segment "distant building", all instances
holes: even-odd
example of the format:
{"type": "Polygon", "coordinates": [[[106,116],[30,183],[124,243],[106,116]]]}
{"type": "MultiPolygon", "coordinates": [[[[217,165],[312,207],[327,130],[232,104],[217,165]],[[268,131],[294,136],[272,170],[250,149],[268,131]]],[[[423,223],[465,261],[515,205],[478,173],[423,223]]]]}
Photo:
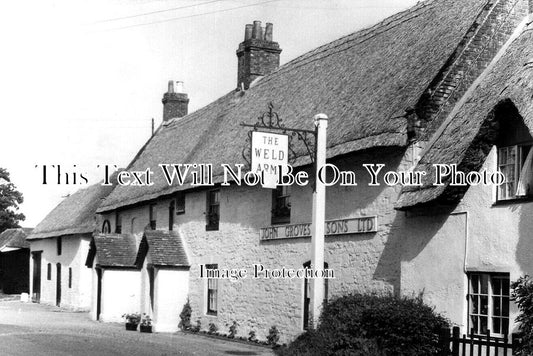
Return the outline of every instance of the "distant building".
{"type": "Polygon", "coordinates": [[[83,310],[89,310],[91,301],[92,285],[91,271],[86,268],[85,264],[93,232],[104,229],[95,213],[98,206],[104,197],[111,191],[112,187],[96,184],[87,188],[82,189],[67,197],[39,223],[27,239],[30,243],[31,256],[30,267],[30,286],[32,301],[83,310]]]}
{"type": "Polygon", "coordinates": [[[27,235],[31,233],[32,228],[13,228],[6,230],[0,234],[0,290],[5,294],[29,293],[29,244],[26,240],[27,235]]]}

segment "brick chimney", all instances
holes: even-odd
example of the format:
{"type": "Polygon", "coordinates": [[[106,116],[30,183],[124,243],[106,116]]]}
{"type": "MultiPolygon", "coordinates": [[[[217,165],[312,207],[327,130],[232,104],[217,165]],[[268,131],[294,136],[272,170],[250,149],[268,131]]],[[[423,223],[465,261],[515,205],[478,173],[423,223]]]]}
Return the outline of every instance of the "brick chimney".
{"type": "Polygon", "coordinates": [[[281,50],[278,43],[273,41],[273,25],[267,22],[266,27],[261,27],[261,21],[254,21],[253,25],[247,24],[245,28],[245,37],[243,42],[239,44],[239,48],[236,52],[238,59],[238,80],[237,87],[241,89],[241,85],[246,89],[250,88],[250,83],[259,77],[269,74],[279,67],[281,50]]]}
{"type": "Polygon", "coordinates": [[[173,118],[177,118],[182,117],[188,114],[188,107],[189,99],[187,94],[183,92],[183,83],[178,81],[176,90],[175,91],[174,82],[172,80],[168,82],[168,91],[164,95],[162,100],[163,106],[163,121],[167,121],[173,118]]]}

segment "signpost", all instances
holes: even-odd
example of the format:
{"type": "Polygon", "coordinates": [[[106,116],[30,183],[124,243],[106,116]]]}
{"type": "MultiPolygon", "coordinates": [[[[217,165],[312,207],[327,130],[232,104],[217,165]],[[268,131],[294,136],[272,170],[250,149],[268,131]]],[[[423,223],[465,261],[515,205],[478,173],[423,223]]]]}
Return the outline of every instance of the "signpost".
{"type": "MultiPolygon", "coordinates": [[[[289,154],[295,159],[295,155],[290,143],[290,138],[297,136],[304,144],[314,165],[313,206],[311,232],[312,249],[311,268],[316,271],[323,270],[324,264],[325,199],[325,185],[320,182],[317,175],[318,168],[326,164],[326,144],[328,117],[324,114],[319,114],[314,117],[315,130],[298,129],[285,127],[278,115],[274,112],[272,103],[269,103],[269,111],[260,116],[255,124],[241,123],[241,126],[252,127],[251,138],[252,144],[249,152],[246,147],[243,151],[243,156],[249,163],[253,171],[259,168],[264,172],[268,171],[273,162],[273,156],[280,158],[281,152],[286,152],[285,158],[290,160],[289,154]],[[285,136],[288,140],[282,142],[280,136],[285,136]],[[277,137],[279,146],[272,144],[277,137]],[[313,143],[308,139],[311,137],[315,138],[313,143]],[[272,131],[281,133],[282,135],[272,133],[272,131]],[[266,151],[269,158],[264,157],[266,151]]],[[[316,327],[320,314],[324,297],[324,278],[319,277],[311,279],[311,326],[316,327]]],[[[265,186],[273,187],[273,182],[265,178],[265,186]]],[[[319,271],[318,276],[322,275],[319,271]]],[[[279,170],[280,164],[277,164],[279,170]]]]}

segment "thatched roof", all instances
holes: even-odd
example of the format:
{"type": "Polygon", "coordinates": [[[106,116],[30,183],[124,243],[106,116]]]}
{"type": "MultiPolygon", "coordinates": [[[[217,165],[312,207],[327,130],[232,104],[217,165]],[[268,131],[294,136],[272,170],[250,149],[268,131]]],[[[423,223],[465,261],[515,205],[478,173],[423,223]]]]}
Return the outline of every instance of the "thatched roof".
{"type": "Polygon", "coordinates": [[[134,236],[129,234],[96,234],[91,242],[89,252],[87,257],[86,266],[92,267],[95,257],[98,257],[98,267],[111,267],[132,268],[136,267],[136,259],[138,247],[134,236]]]}
{"type": "Polygon", "coordinates": [[[0,251],[4,248],[29,248],[29,243],[25,240],[29,233],[30,234],[33,229],[31,228],[11,228],[13,229],[8,229],[4,231],[0,234],[0,251]]]}
{"type": "Polygon", "coordinates": [[[176,231],[146,230],[142,239],[137,256],[137,265],[141,266],[145,258],[148,254],[152,265],[160,267],[186,267],[190,266],[181,236],[176,231]]]}
{"type": "Polygon", "coordinates": [[[113,186],[103,186],[100,183],[81,189],[66,198],[51,211],[36,227],[28,238],[28,240],[37,239],[48,238],[65,235],[92,233],[97,228],[95,214],[97,208],[105,197],[112,191],[113,186]]]}
{"type": "MultiPolygon", "coordinates": [[[[400,117],[408,106],[414,106],[456,48],[487,0],[429,0],[369,28],[344,37],[320,47],[293,60],[262,79],[245,93],[233,91],[201,109],[181,119],[175,119],[160,128],[129,166],[130,170],[146,170],[149,166],[154,173],[154,185],[147,187],[118,186],[97,211],[102,212],[152,199],[189,187],[168,186],[158,165],[162,163],[212,163],[216,177],[221,173],[220,163],[243,163],[242,152],[249,129],[239,126],[241,122],[255,123],[270,101],[287,127],[313,129],[313,115],[322,112],[330,117],[327,154],[329,158],[372,147],[406,146],[406,120],[400,117]]],[[[309,164],[304,148],[300,146],[296,149],[302,157],[296,161],[295,166],[309,164]]]]}
{"type": "Polygon", "coordinates": [[[459,169],[466,172],[479,170],[495,140],[495,136],[490,132],[499,124],[494,122],[494,111],[502,105],[514,105],[529,130],[533,133],[533,102],[531,98],[533,91],[533,28],[530,26],[511,44],[504,54],[482,79],[480,83],[455,114],[449,118],[442,128],[442,132],[437,136],[422,158],[416,169],[428,172],[422,188],[404,187],[397,203],[398,208],[403,209],[432,202],[437,199],[451,203],[456,202],[461,199],[467,188],[459,189],[448,186],[434,186],[434,171],[430,165],[439,163],[452,164],[457,164],[459,169]]]}

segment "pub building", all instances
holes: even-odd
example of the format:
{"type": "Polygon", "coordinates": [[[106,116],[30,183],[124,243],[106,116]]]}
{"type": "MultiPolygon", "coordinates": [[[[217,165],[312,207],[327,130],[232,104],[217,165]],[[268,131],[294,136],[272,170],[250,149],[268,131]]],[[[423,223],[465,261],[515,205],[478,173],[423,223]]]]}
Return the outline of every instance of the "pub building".
{"type": "MultiPolygon", "coordinates": [[[[279,67],[281,48],[273,38],[273,24],[262,27],[259,21],[245,27],[245,35],[237,50],[237,84],[227,94],[189,115],[189,97],[170,85],[163,97],[163,123],[126,168],[131,171],[153,170],[153,185],[141,187],[116,186],[97,209],[105,226],[111,226],[111,233],[126,235],[139,246],[148,233],[161,244],[157,248],[147,243],[137,268],[149,271],[139,285],[139,310],[154,316],[154,328],[158,331],[158,315],[179,315],[185,298],[191,302],[193,324],[198,319],[205,330],[213,322],[221,331],[238,322],[237,336],[247,336],[252,329],[263,340],[272,326],[278,327],[282,342],[290,341],[309,326],[309,280],[305,278],[200,278],[201,266],[214,270],[237,270],[261,264],[266,270],[308,268],[311,258],[310,232],[313,172],[307,141],[289,137],[290,162],[296,171],[309,173],[311,185],[278,186],[274,189],[235,184],[225,185],[222,164],[248,166],[250,128],[240,124],[280,118],[284,126],[312,131],[315,114],[328,114],[327,162],[354,174],[357,186],[327,186],[324,267],[334,271],[335,278],[325,279],[325,300],[351,292],[423,296],[424,300],[465,331],[485,332],[488,327],[497,337],[512,332],[516,309],[509,301],[509,282],[533,270],[529,254],[530,200],[532,106],[531,102],[533,35],[529,25],[529,5],[527,0],[447,0],[425,1],[374,26],[327,43],[279,67]],[[499,186],[453,187],[432,185],[430,172],[419,187],[381,184],[369,187],[370,177],[362,166],[369,163],[384,164],[387,171],[430,170],[431,164],[456,164],[464,171],[499,170],[506,174],[506,184],[499,186]],[[159,163],[212,164],[213,186],[168,185],[159,163]],[[172,283],[155,261],[166,261],[173,245],[181,248],[169,268],[180,272],[172,283]],[[153,298],[156,288],[173,288],[180,305],[153,298]]],[[[93,292],[93,299],[106,292],[93,292]]]]}

